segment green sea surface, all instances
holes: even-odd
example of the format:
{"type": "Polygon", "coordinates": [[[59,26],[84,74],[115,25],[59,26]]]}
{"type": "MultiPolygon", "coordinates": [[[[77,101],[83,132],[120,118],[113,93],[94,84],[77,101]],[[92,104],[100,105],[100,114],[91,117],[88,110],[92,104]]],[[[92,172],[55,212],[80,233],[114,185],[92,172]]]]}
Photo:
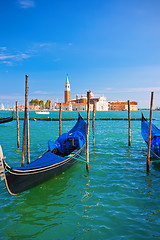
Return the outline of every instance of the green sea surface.
{"type": "MultiPolygon", "coordinates": [[[[90,154],[90,171],[87,175],[85,163],[79,161],[69,169],[61,174],[44,183],[22,193],[16,196],[12,196],[7,192],[4,181],[0,181],[0,239],[5,240],[19,240],[23,239],[50,240],[103,240],[107,239],[116,240],[125,239],[129,240],[154,239],[160,239],[160,166],[151,163],[149,176],[146,172],[146,163],[147,147],[141,135],[141,121],[131,121],[131,147],[128,147],[128,122],[125,120],[120,121],[116,120],[100,121],[95,121],[95,148],[92,144],[92,123],[90,120],[89,150],[90,154]]],[[[58,121],[29,121],[30,129],[30,149],[31,161],[38,157],[47,150],[49,139],[53,141],[58,137],[59,125],[58,121]]],[[[9,123],[0,124],[0,144],[6,157],[6,162],[11,166],[20,166],[22,153],[21,149],[17,151],[16,128],[16,120],[9,123]]],[[[96,112],[96,118],[112,118],[116,117],[123,118],[127,118],[127,112],[116,112],[96,112]]],[[[67,132],[75,124],[76,120],[62,122],[62,133],[67,132]]],[[[160,128],[160,111],[153,111],[153,123],[160,128]]],[[[77,118],[77,112],[62,112],[62,117],[70,117],[77,118]]],[[[131,117],[136,118],[141,118],[141,111],[131,112],[131,117]]],[[[12,113],[8,111],[0,111],[0,117],[8,117],[12,113]]],[[[22,148],[22,134],[23,122],[21,119],[20,124],[20,132],[21,146],[22,148]]],[[[51,112],[48,116],[54,118],[58,117],[59,112],[51,112]]],[[[30,117],[36,117],[35,112],[29,112],[30,117]]],[[[149,111],[144,111],[145,117],[149,118],[149,111]]],[[[86,112],[81,112],[82,117],[86,117],[86,112]]],[[[23,117],[24,112],[20,112],[20,117],[23,117]]]]}

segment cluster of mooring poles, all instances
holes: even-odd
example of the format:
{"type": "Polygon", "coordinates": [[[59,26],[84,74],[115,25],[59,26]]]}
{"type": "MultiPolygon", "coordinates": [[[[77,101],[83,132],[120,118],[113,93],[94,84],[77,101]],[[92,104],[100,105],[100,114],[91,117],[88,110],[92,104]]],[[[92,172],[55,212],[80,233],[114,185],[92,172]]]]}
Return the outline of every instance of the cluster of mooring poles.
{"type": "Polygon", "coordinates": [[[24,116],[23,131],[23,138],[22,153],[22,166],[24,166],[25,154],[25,142],[28,142],[27,143],[27,164],[31,163],[30,162],[30,158],[29,143],[29,126],[28,111],[28,77],[26,74],[25,89],[25,111],[24,116]],[[26,137],[27,137],[27,141],[26,141],[26,137]]]}
{"type": "MultiPolygon", "coordinates": [[[[149,172],[150,158],[151,142],[151,135],[152,119],[153,104],[153,100],[154,92],[151,92],[150,110],[149,126],[148,142],[148,146],[147,155],[146,168],[148,174],[149,172]]],[[[130,108],[130,102],[128,99],[128,146],[131,146],[131,123],[130,108]]]]}
{"type": "MultiPolygon", "coordinates": [[[[87,93],[87,123],[86,140],[86,169],[88,173],[89,171],[89,121],[90,103],[90,95],[91,91],[90,91],[88,92],[87,93]]],[[[148,145],[147,158],[147,172],[149,172],[150,155],[151,143],[151,132],[152,118],[153,102],[153,98],[154,92],[151,92],[150,112],[149,127],[148,145]]],[[[128,146],[131,146],[131,121],[130,104],[130,100],[128,100],[128,146]]],[[[93,146],[95,146],[95,102],[93,105],[92,126],[93,140],[93,146]]],[[[61,135],[61,118],[62,104],[60,104],[59,122],[59,135],[61,135]]]]}
{"type": "MultiPolygon", "coordinates": [[[[91,91],[88,91],[87,94],[87,119],[86,136],[86,162],[85,160],[86,164],[86,169],[88,173],[89,171],[89,120],[90,104],[90,99],[91,91]]],[[[93,138],[93,145],[95,145],[95,103],[93,106],[93,117],[92,122],[93,138]]],[[[61,126],[62,116],[62,103],[60,103],[59,108],[59,137],[61,134],[61,128],[62,124],[61,126]]]]}
{"type": "MultiPolygon", "coordinates": [[[[30,158],[29,137],[29,126],[28,105],[28,77],[26,74],[25,85],[25,110],[24,114],[23,133],[22,156],[22,164],[20,165],[24,166],[25,158],[25,145],[27,145],[27,164],[31,163],[30,162],[30,158]]],[[[90,99],[91,91],[87,91],[87,119],[86,140],[86,169],[88,173],[89,171],[89,123],[90,103],[90,99]]],[[[146,169],[148,173],[149,171],[150,158],[151,142],[151,134],[152,118],[153,104],[153,100],[154,92],[151,92],[150,110],[149,127],[148,143],[147,160],[147,165],[146,169]]],[[[128,99],[128,146],[131,146],[131,121],[130,106],[130,102],[128,99]]],[[[17,130],[17,148],[20,148],[19,127],[18,103],[18,101],[16,101],[16,102],[16,110],[17,130]]],[[[93,107],[92,124],[93,142],[93,146],[95,146],[95,104],[94,102],[93,107]]],[[[61,135],[61,131],[62,111],[62,103],[60,103],[59,112],[59,136],[61,135]]]]}
{"type": "MultiPolygon", "coordinates": [[[[27,164],[31,163],[30,162],[30,157],[29,138],[29,125],[28,106],[28,77],[26,74],[25,85],[25,110],[24,114],[23,131],[23,135],[22,154],[22,161],[21,166],[24,166],[25,160],[25,147],[27,144],[27,164]]],[[[87,93],[87,121],[86,140],[86,169],[88,173],[89,171],[89,121],[90,103],[90,97],[91,91],[90,91],[88,92],[87,93]]],[[[19,126],[19,122],[18,105],[18,101],[16,101],[16,111],[17,129],[17,148],[20,148],[19,126]]],[[[93,139],[93,145],[95,145],[95,129],[94,131],[95,125],[95,103],[93,106],[93,117],[92,121],[93,139]]],[[[62,103],[60,103],[59,112],[59,137],[61,134],[61,130],[62,112],[62,103]]]]}
{"type": "MultiPolygon", "coordinates": [[[[21,166],[24,166],[25,160],[25,145],[27,145],[27,164],[31,163],[30,162],[30,156],[29,139],[29,124],[28,107],[28,77],[26,74],[25,78],[26,76],[25,83],[25,110],[24,114],[23,131],[23,136],[22,153],[22,159],[21,166]]],[[[17,127],[17,148],[20,148],[19,131],[19,124],[18,107],[18,101],[16,101],[16,111],[17,127]]]]}

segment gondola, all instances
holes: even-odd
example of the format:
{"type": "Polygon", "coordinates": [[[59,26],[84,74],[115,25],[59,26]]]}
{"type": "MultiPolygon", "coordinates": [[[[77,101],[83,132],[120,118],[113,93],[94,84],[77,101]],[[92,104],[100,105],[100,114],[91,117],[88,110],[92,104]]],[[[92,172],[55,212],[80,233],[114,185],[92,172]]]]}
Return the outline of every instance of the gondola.
{"type": "MultiPolygon", "coordinates": [[[[151,153],[155,158],[156,159],[160,159],[160,129],[159,129],[153,124],[152,123],[151,132],[151,153]]],[[[147,145],[148,145],[149,126],[149,123],[142,114],[141,125],[141,133],[147,145]]]]}
{"type": "Polygon", "coordinates": [[[48,143],[48,150],[42,155],[38,158],[27,165],[23,167],[10,167],[5,161],[3,155],[2,148],[0,151],[0,164],[1,180],[5,180],[6,187],[8,191],[11,195],[16,195],[41,183],[59,174],[67,169],[73,165],[81,156],[81,154],[85,147],[86,123],[83,119],[79,113],[78,120],[73,128],[67,133],[62,134],[54,143],[49,140],[48,143]]]}
{"type": "Polygon", "coordinates": [[[9,122],[13,121],[14,115],[13,117],[13,113],[11,117],[4,118],[0,118],[0,124],[9,122]]]}

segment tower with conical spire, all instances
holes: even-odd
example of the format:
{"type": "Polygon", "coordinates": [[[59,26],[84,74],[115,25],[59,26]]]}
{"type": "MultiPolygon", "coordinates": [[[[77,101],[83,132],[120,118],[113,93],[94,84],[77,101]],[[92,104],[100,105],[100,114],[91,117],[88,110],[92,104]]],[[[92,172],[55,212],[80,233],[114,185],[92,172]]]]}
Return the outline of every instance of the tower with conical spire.
{"type": "Polygon", "coordinates": [[[64,100],[66,104],[67,103],[70,102],[70,86],[68,78],[68,74],[67,74],[65,86],[64,96],[64,100]]]}

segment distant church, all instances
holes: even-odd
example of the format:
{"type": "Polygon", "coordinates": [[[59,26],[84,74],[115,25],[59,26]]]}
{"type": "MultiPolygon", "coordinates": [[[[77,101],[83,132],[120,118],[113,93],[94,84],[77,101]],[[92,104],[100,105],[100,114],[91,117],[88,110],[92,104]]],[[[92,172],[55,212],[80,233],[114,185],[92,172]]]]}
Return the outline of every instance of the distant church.
{"type": "MultiPolygon", "coordinates": [[[[70,85],[68,77],[68,73],[67,75],[65,84],[64,95],[64,103],[62,103],[62,110],[65,111],[87,111],[87,98],[82,95],[81,96],[79,99],[78,94],[76,94],[76,99],[71,100],[70,95],[70,85]]],[[[93,109],[93,105],[95,101],[95,107],[96,111],[108,111],[108,102],[107,102],[105,97],[104,96],[100,97],[94,97],[93,93],[91,93],[90,104],[90,108],[91,112],[93,109]]],[[[59,110],[59,107],[60,103],[52,103],[51,106],[51,110],[59,110]]]]}
{"type": "Polygon", "coordinates": [[[66,83],[65,84],[64,97],[64,101],[65,103],[69,103],[70,101],[70,86],[68,78],[68,74],[67,73],[66,83]]]}

